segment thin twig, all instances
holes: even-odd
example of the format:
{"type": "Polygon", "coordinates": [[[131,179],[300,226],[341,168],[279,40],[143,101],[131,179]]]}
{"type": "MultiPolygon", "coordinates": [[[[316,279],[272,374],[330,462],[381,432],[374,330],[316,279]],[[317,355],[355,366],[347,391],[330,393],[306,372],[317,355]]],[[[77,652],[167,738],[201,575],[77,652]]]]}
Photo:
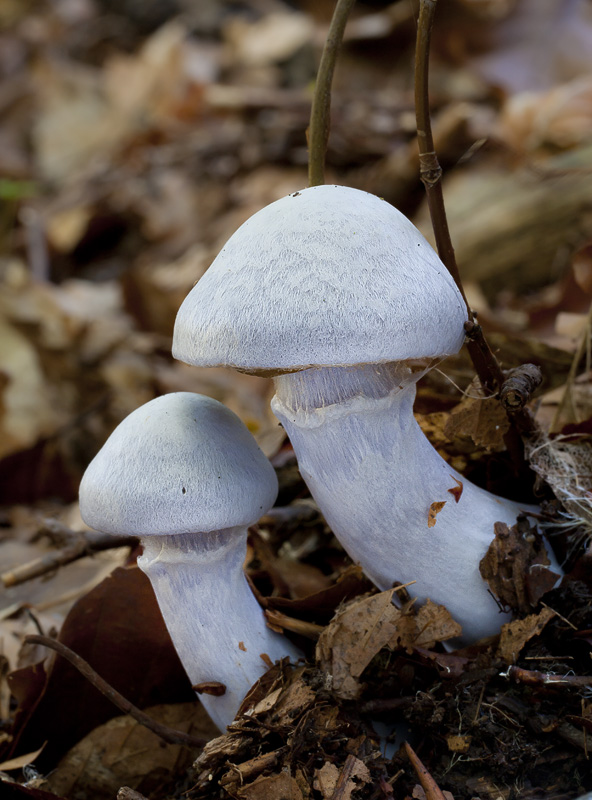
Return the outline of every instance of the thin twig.
{"type": "Polygon", "coordinates": [[[6,588],[12,587],[49,573],[74,561],[94,553],[126,546],[134,546],[138,540],[130,537],[118,537],[106,534],[94,533],[79,533],[71,532],[71,536],[67,537],[67,543],[64,547],[47,553],[42,556],[24,564],[18,566],[0,575],[0,580],[6,588]]]}
{"type": "MultiPolygon", "coordinates": [[[[442,172],[434,147],[429,106],[429,59],[431,34],[437,0],[420,0],[415,63],[415,105],[421,179],[424,185],[438,253],[454,280],[466,304],[468,320],[465,324],[468,351],[482,386],[488,394],[498,394],[503,385],[505,376],[483,333],[481,326],[477,324],[466,297],[452,244],[445,210],[441,180],[442,172]]],[[[516,411],[506,409],[511,425],[504,439],[517,471],[525,470],[524,450],[520,434],[534,430],[535,426],[533,418],[527,409],[521,408],[516,411]]]]}
{"type": "Polygon", "coordinates": [[[404,742],[405,751],[411,763],[419,781],[425,793],[427,800],[445,800],[445,796],[438,786],[433,778],[408,742],[404,742]]]}
{"type": "Polygon", "coordinates": [[[420,169],[420,176],[424,185],[438,253],[454,280],[467,307],[469,344],[468,349],[483,387],[490,393],[498,391],[502,385],[504,377],[500,366],[485,340],[481,327],[476,325],[473,313],[466,298],[451,239],[444,204],[442,185],[442,172],[434,146],[429,105],[429,62],[431,35],[437,0],[420,0],[415,63],[415,106],[420,169]]]}
{"type": "Polygon", "coordinates": [[[349,754],[346,758],[343,767],[340,772],[332,795],[331,796],[331,800],[341,800],[351,795],[351,785],[353,772],[357,765],[358,759],[353,754],[349,754]]]}
{"type": "Polygon", "coordinates": [[[581,676],[568,674],[562,675],[557,674],[525,669],[517,666],[510,666],[506,674],[508,678],[513,680],[518,683],[536,687],[573,688],[583,688],[592,687],[592,676],[581,676]]]}
{"type": "Polygon", "coordinates": [[[303,636],[314,641],[318,639],[325,627],[321,625],[291,617],[278,610],[269,608],[265,610],[266,621],[273,630],[288,630],[303,636]]]}
{"type": "Polygon", "coordinates": [[[74,666],[90,683],[124,713],[128,714],[141,724],[149,729],[165,741],[171,744],[177,744],[192,747],[203,747],[208,740],[190,735],[170,728],[153,719],[135,706],[96,673],[85,660],[65,645],[49,637],[32,635],[26,637],[24,641],[29,644],[37,644],[52,649],[74,666]]]}
{"type": "Polygon", "coordinates": [[[324,183],[325,159],[330,127],[331,88],[336,61],[341,45],[345,28],[349,14],[356,0],[337,0],[326,41],[324,46],[318,71],[314,90],[308,134],[309,154],[309,186],[321,185],[324,183]]]}

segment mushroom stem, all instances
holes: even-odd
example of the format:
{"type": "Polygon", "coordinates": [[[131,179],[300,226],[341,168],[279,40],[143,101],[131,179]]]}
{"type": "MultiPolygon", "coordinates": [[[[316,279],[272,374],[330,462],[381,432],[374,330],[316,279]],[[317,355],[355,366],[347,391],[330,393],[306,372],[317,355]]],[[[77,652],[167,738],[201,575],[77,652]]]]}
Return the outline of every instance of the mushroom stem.
{"type": "Polygon", "coordinates": [[[414,592],[420,600],[428,599],[444,604],[463,628],[463,640],[468,641],[497,633],[505,620],[479,572],[479,563],[493,538],[493,524],[500,520],[512,526],[523,506],[493,495],[469,482],[444,461],[426,439],[412,414],[416,382],[423,373],[402,362],[351,367],[313,368],[275,377],[276,394],[271,405],[290,437],[302,475],[332,530],[350,556],[382,591],[390,588],[395,581],[415,581],[414,592]],[[432,503],[446,503],[439,511],[428,525],[432,503]],[[463,486],[457,503],[451,489],[457,493],[463,486]]]}
{"type": "Polygon", "coordinates": [[[223,731],[231,723],[242,700],[252,685],[268,668],[270,663],[287,656],[297,661],[301,654],[287,640],[267,628],[263,612],[252,593],[242,569],[246,554],[247,527],[236,527],[218,531],[147,537],[143,539],[144,552],[137,563],[149,578],[173,643],[193,686],[210,681],[223,683],[227,689],[223,695],[218,697],[202,693],[199,698],[215,724],[223,731]]]}

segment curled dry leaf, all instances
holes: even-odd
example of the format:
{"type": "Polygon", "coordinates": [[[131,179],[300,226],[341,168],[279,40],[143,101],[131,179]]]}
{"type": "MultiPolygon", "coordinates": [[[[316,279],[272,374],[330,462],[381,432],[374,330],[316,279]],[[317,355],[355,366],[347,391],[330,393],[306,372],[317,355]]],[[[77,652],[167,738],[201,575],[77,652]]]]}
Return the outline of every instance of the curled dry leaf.
{"type": "Polygon", "coordinates": [[[428,601],[413,615],[410,604],[401,609],[392,604],[394,589],[351,602],[337,613],[333,621],[322,633],[317,644],[316,657],[322,668],[331,675],[333,692],[342,699],[356,699],[362,691],[361,676],[376,654],[385,647],[393,649],[398,647],[410,649],[416,646],[429,649],[438,641],[443,641],[461,634],[461,626],[454,622],[445,608],[428,601]]]}
{"type": "Polygon", "coordinates": [[[447,490],[453,497],[456,503],[458,503],[462,495],[463,489],[463,483],[451,475],[452,480],[458,485],[447,490]]]}
{"type": "Polygon", "coordinates": [[[438,513],[443,509],[446,504],[446,501],[436,501],[430,504],[428,515],[428,521],[427,523],[430,528],[435,526],[437,520],[436,518],[438,513]]]}
{"type": "Polygon", "coordinates": [[[543,594],[554,586],[559,576],[547,568],[550,563],[541,537],[525,518],[519,518],[518,523],[510,528],[504,523],[499,522],[494,525],[495,536],[480,564],[479,568],[482,576],[503,606],[523,613],[529,611],[539,601],[543,594]]]}

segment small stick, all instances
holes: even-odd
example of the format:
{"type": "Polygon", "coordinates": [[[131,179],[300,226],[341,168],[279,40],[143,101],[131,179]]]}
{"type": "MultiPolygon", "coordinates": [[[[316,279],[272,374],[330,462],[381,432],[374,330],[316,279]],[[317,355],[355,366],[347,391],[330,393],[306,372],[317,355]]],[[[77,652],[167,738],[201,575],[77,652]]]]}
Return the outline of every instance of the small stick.
{"type": "Polygon", "coordinates": [[[47,553],[42,556],[6,572],[0,575],[0,579],[6,588],[12,587],[49,573],[67,564],[96,552],[123,547],[132,547],[137,540],[130,540],[130,537],[120,537],[104,534],[88,534],[71,532],[70,540],[63,548],[47,553]]]}
{"type": "Polygon", "coordinates": [[[442,171],[434,147],[429,106],[429,62],[431,35],[437,0],[420,0],[415,63],[415,106],[420,168],[420,176],[426,190],[426,196],[435,237],[438,254],[453,278],[466,304],[468,320],[466,333],[469,339],[468,350],[482,385],[490,393],[495,393],[501,388],[504,378],[501,368],[485,339],[481,327],[477,325],[465,294],[450,235],[445,209],[441,179],[442,171]]]}
{"type": "Polygon", "coordinates": [[[268,608],[264,611],[269,626],[276,631],[285,629],[303,636],[312,640],[317,640],[324,629],[324,626],[310,622],[291,617],[277,610],[268,608]]]}
{"type": "Polygon", "coordinates": [[[240,764],[233,764],[231,770],[220,778],[219,784],[223,787],[238,782],[242,785],[245,780],[249,779],[274,766],[282,755],[288,750],[288,746],[284,746],[271,752],[258,755],[251,759],[240,764]]]}
{"type": "Polygon", "coordinates": [[[425,793],[427,800],[446,800],[445,796],[436,783],[413,749],[408,742],[404,742],[405,751],[413,767],[419,781],[425,793]]]}
{"type": "Polygon", "coordinates": [[[192,747],[202,747],[206,744],[207,740],[200,737],[196,737],[170,728],[153,719],[135,706],[96,673],[85,660],[65,645],[53,639],[43,636],[32,635],[26,637],[24,642],[28,644],[38,644],[55,651],[70,663],[97,689],[125,714],[129,714],[138,722],[149,729],[165,741],[171,744],[177,744],[192,747]]]}
{"type": "Polygon", "coordinates": [[[346,757],[344,765],[339,775],[332,795],[331,796],[331,800],[343,800],[351,795],[350,783],[354,769],[358,760],[354,755],[350,754],[346,757]]]}
{"type": "Polygon", "coordinates": [[[324,46],[318,71],[314,90],[308,134],[309,150],[309,186],[324,185],[325,169],[325,159],[330,127],[331,86],[337,57],[340,49],[347,20],[355,0],[337,0],[326,41],[324,46]]]}
{"type": "MultiPolygon", "coordinates": [[[[474,314],[467,301],[451,240],[445,209],[441,180],[442,172],[434,146],[431,124],[428,87],[430,42],[437,0],[420,0],[415,63],[415,105],[421,179],[426,189],[426,196],[439,256],[453,278],[466,304],[468,319],[465,325],[468,351],[482,386],[488,394],[497,394],[504,384],[505,376],[483,333],[481,326],[476,323],[474,314]]],[[[511,426],[504,439],[517,470],[525,470],[523,445],[519,432],[532,432],[535,427],[533,418],[525,407],[514,410],[506,409],[511,426]]]]}
{"type": "Polygon", "coordinates": [[[505,380],[501,388],[500,395],[500,401],[503,407],[509,412],[514,413],[524,407],[530,399],[532,395],[540,385],[542,381],[542,373],[540,368],[533,364],[524,364],[519,367],[510,370],[506,373],[505,380]]]}
{"type": "Polygon", "coordinates": [[[545,686],[573,688],[592,687],[592,676],[561,675],[533,670],[529,670],[515,666],[510,666],[505,676],[513,680],[518,683],[536,687],[541,687],[545,686]]]}

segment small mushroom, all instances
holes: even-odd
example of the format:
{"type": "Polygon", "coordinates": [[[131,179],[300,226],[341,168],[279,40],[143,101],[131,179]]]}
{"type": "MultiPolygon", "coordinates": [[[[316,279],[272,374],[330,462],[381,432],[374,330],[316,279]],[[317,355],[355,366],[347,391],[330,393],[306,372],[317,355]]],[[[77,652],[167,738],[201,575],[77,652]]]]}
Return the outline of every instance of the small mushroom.
{"type": "Polygon", "coordinates": [[[175,325],[173,354],[182,361],[203,366],[225,366],[274,377],[276,393],[271,406],[290,437],[303,476],[337,538],[378,587],[387,590],[396,581],[415,582],[412,591],[419,598],[445,604],[462,627],[465,642],[496,633],[505,620],[479,572],[479,563],[493,537],[493,525],[500,520],[512,526],[523,506],[491,494],[466,480],[443,460],[425,438],[412,414],[417,381],[430,366],[461,348],[467,316],[462,297],[442,262],[418,230],[390,204],[365,192],[340,186],[316,186],[283,198],[253,215],[231,238],[182,304],[175,325]]]}
{"type": "Polygon", "coordinates": [[[246,554],[247,528],[272,506],[277,494],[277,479],[273,468],[239,418],[222,404],[204,396],[183,392],[161,396],[136,409],[118,426],[86,470],[80,486],[80,507],[83,520],[92,528],[112,534],[140,536],[144,551],[137,564],[149,577],[170,636],[192,684],[223,683],[226,691],[220,696],[202,694],[200,699],[214,722],[223,730],[234,718],[244,695],[274,661],[287,656],[296,660],[301,654],[287,639],[267,628],[264,614],[251,591],[242,569],[246,554]]]}

